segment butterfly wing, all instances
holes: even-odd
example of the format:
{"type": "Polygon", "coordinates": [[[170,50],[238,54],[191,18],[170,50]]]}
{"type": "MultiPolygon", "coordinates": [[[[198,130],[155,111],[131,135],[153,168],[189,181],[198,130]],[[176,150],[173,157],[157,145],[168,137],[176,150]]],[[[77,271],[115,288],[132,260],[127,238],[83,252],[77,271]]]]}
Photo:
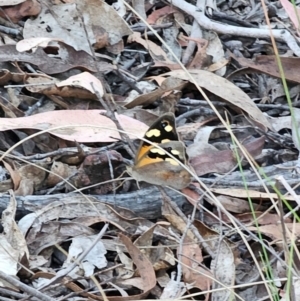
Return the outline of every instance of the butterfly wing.
{"type": "MultiPolygon", "coordinates": [[[[175,117],[173,113],[166,113],[156,120],[149,128],[145,134],[143,138],[153,142],[151,143],[159,144],[171,141],[178,141],[178,136],[175,125],[175,117]]],[[[142,140],[139,147],[135,160],[135,164],[140,161],[141,158],[151,149],[152,145],[142,140]]]]}
{"type": "Polygon", "coordinates": [[[176,189],[181,189],[187,186],[191,181],[191,175],[179,162],[183,163],[185,166],[187,163],[187,157],[184,144],[179,141],[170,141],[159,145],[161,149],[155,146],[150,147],[133,167],[130,174],[138,181],[144,181],[155,185],[170,186],[176,189]],[[170,157],[169,152],[174,158],[170,157]]]}

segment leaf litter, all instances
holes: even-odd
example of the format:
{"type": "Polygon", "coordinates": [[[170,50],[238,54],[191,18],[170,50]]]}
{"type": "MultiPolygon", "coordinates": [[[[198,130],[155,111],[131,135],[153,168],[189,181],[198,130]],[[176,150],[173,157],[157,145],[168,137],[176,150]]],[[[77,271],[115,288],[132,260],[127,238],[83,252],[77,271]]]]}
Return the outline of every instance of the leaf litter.
{"type": "Polygon", "coordinates": [[[113,3],[93,0],[75,1],[12,1],[1,1],[0,88],[0,103],[1,198],[0,204],[2,231],[0,235],[0,298],[52,300],[121,300],[194,298],[198,300],[288,300],[290,290],[296,301],[299,294],[297,287],[297,252],[290,251],[298,249],[299,223],[299,122],[298,31],[296,9],[287,1],[272,1],[267,4],[268,15],[283,67],[294,114],[292,118],[273,47],[266,34],[267,24],[263,12],[265,8],[260,1],[217,2],[192,4],[179,0],[168,2],[133,1],[133,7],[152,27],[165,43],[160,41],[123,1],[113,3]],[[200,182],[183,189],[182,193],[144,183],[136,183],[124,175],[125,167],[131,163],[138,141],[157,117],[169,112],[175,113],[178,134],[187,147],[190,166],[200,182]],[[172,50],[211,100],[209,104],[173,56],[172,50]],[[225,119],[230,130],[217,118],[216,111],[225,119]],[[255,165],[251,165],[245,154],[250,155],[255,165]],[[232,140],[233,134],[244,151],[232,140]],[[286,281],[290,274],[293,281],[286,281]]]}

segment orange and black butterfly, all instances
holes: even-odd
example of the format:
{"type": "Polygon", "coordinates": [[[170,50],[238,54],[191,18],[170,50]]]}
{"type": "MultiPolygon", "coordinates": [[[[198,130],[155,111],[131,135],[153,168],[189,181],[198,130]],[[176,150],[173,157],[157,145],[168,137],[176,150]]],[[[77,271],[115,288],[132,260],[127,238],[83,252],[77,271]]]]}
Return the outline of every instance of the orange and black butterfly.
{"type": "Polygon", "coordinates": [[[178,189],[186,188],[191,181],[191,175],[179,162],[183,163],[186,167],[188,159],[186,154],[185,145],[179,140],[175,125],[175,118],[173,113],[166,113],[157,119],[149,128],[143,137],[152,143],[152,144],[142,140],[138,149],[133,166],[127,169],[130,174],[138,181],[144,181],[155,185],[168,186],[178,189]],[[172,158],[169,154],[173,156],[172,158]]]}

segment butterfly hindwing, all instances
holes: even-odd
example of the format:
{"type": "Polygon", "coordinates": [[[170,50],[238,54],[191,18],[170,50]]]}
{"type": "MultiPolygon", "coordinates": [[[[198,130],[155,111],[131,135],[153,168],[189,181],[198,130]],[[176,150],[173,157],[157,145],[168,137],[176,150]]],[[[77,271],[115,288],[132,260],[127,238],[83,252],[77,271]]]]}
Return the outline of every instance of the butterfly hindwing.
{"type": "Polygon", "coordinates": [[[187,157],[185,151],[185,147],[183,143],[179,141],[171,141],[165,143],[159,144],[156,146],[152,146],[140,159],[136,165],[132,167],[131,174],[132,176],[139,181],[144,181],[155,185],[170,186],[176,189],[181,189],[186,187],[191,181],[191,175],[180,163],[180,162],[186,165],[187,161],[187,157]]]}
{"type": "Polygon", "coordinates": [[[149,147],[147,151],[140,158],[136,165],[139,168],[146,165],[151,164],[158,162],[164,162],[162,161],[168,162],[172,165],[176,166],[180,165],[177,161],[183,162],[181,163],[186,164],[187,160],[187,156],[185,150],[184,144],[180,141],[171,141],[163,143],[156,145],[158,146],[153,146],[149,147]],[[173,158],[169,155],[171,154],[174,158],[173,158]]]}

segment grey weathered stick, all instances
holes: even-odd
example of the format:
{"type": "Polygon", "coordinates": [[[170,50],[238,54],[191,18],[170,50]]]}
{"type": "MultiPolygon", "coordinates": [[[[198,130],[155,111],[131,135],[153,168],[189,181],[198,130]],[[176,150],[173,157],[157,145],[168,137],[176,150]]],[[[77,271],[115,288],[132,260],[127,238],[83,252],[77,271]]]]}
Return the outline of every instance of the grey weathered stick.
{"type": "Polygon", "coordinates": [[[27,285],[25,284],[13,277],[4,273],[5,272],[0,271],[0,278],[30,295],[35,297],[42,301],[54,301],[56,300],[52,298],[27,285]]]}
{"type": "MultiPolygon", "coordinates": [[[[193,16],[200,26],[205,29],[214,31],[218,33],[223,34],[234,35],[239,36],[256,38],[269,39],[270,37],[270,30],[268,29],[249,28],[243,27],[239,27],[221,23],[215,22],[206,17],[204,9],[199,9],[195,6],[183,0],[167,0],[170,4],[175,6],[179,8],[185,12],[189,15],[193,16]]],[[[287,30],[283,29],[272,29],[272,34],[276,40],[284,41],[297,56],[300,57],[300,48],[297,42],[293,36],[287,30]]],[[[206,1],[201,1],[204,3],[206,1]]]]}

